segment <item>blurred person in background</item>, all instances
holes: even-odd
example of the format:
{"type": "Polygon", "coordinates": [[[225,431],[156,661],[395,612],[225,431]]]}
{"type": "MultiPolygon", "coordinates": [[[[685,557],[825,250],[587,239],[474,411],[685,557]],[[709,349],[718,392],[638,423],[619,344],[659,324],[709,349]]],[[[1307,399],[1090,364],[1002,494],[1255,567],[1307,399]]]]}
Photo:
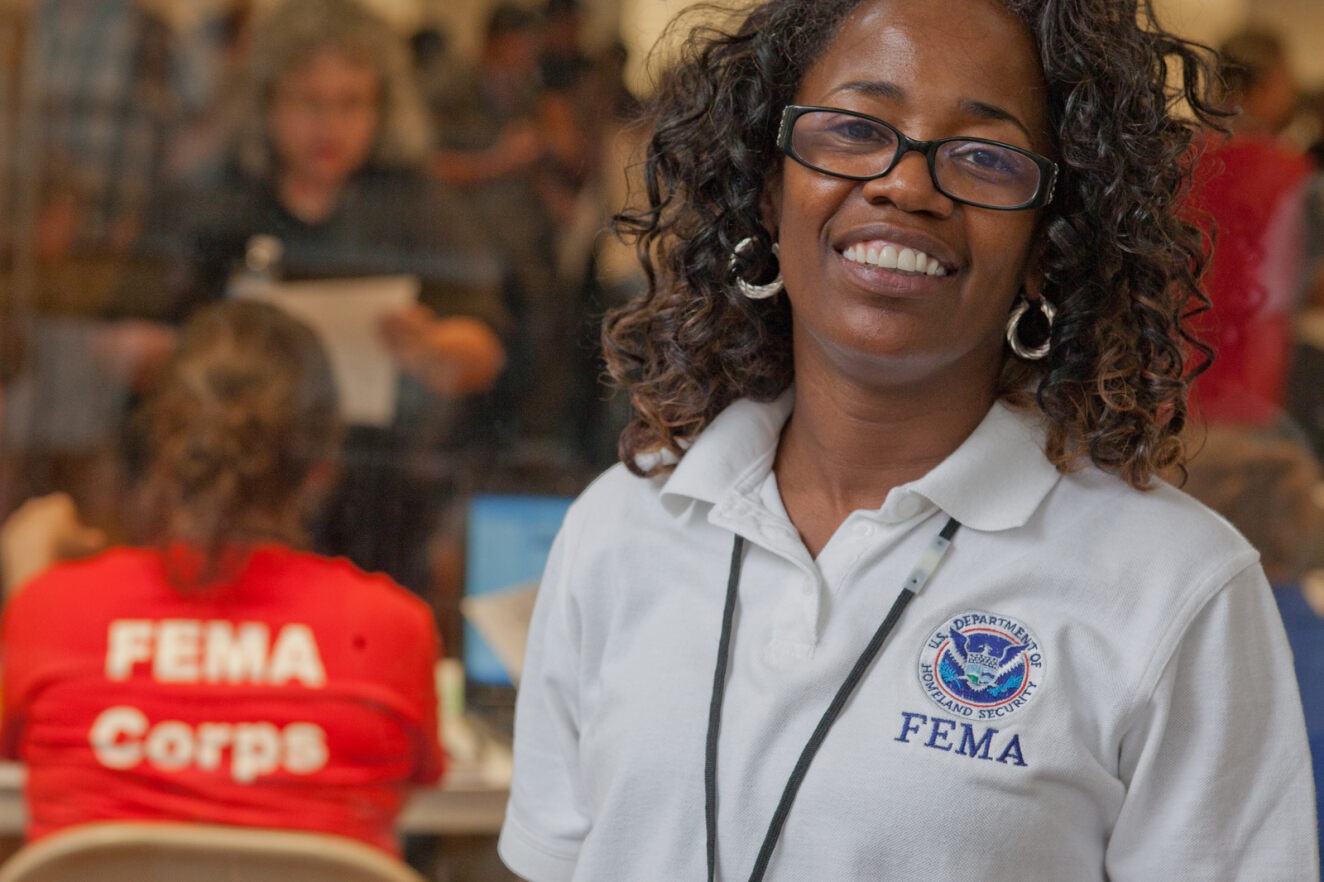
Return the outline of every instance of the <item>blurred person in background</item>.
{"type": "Polygon", "coordinates": [[[1199,222],[1213,240],[1213,254],[1204,285],[1213,307],[1195,322],[1196,333],[1215,350],[1214,361],[1193,386],[1193,412],[1208,423],[1271,426],[1283,418],[1292,345],[1292,322],[1301,305],[1306,281],[1306,195],[1315,166],[1303,152],[1280,136],[1295,112],[1299,94],[1279,35],[1266,30],[1249,30],[1233,35],[1219,47],[1219,71],[1231,133],[1208,132],[1194,181],[1193,202],[1199,222]]]}
{"type": "Polygon", "coordinates": [[[595,62],[582,45],[583,14],[578,0],[547,0],[542,10],[544,37],[538,63],[540,80],[545,89],[564,92],[573,92],[583,78],[592,74],[595,62]]]}
{"type": "Polygon", "coordinates": [[[567,284],[557,271],[559,231],[571,222],[578,190],[584,182],[590,145],[568,93],[545,88],[539,67],[544,45],[544,20],[538,12],[510,1],[495,5],[486,20],[480,57],[475,65],[459,68],[429,97],[438,136],[438,147],[428,166],[433,177],[459,188],[467,202],[471,223],[484,233],[503,261],[524,347],[511,358],[512,385],[519,400],[520,438],[563,443],[566,396],[577,358],[576,286],[567,284]]]}
{"type": "Polygon", "coordinates": [[[623,73],[628,56],[625,46],[616,43],[595,56],[592,67],[576,83],[583,132],[591,145],[589,171],[578,195],[573,218],[560,232],[557,267],[561,277],[580,292],[577,314],[580,351],[570,412],[581,454],[593,469],[605,469],[617,459],[617,438],[628,421],[629,405],[625,396],[607,382],[600,338],[602,316],[647,291],[647,280],[634,247],[609,233],[611,217],[628,203],[632,193],[642,192],[641,159],[648,134],[639,100],[626,86],[623,73]]]}
{"type": "MultiPolygon", "coordinates": [[[[506,361],[509,317],[502,298],[498,263],[450,192],[423,174],[430,143],[428,120],[415,88],[406,43],[385,21],[353,0],[288,0],[254,23],[244,83],[226,163],[162,204],[145,250],[168,273],[163,283],[171,295],[159,311],[180,319],[201,304],[235,293],[261,258],[266,281],[409,275],[420,279],[419,304],[381,318],[381,336],[402,373],[395,416],[389,425],[351,425],[344,445],[342,479],[314,532],[319,551],[346,555],[365,569],[384,571],[419,593],[430,591],[429,539],[447,515],[457,484],[489,455],[497,419],[484,395],[496,382],[506,361]]],[[[135,290],[152,290],[150,283],[134,283],[135,290]]]]}
{"type": "Polygon", "coordinates": [[[1324,90],[1317,90],[1302,101],[1301,130],[1306,136],[1307,152],[1316,167],[1307,194],[1307,270],[1302,314],[1297,318],[1296,341],[1289,375],[1287,403],[1288,411],[1307,435],[1316,457],[1324,457],[1324,90]]]}
{"type": "Polygon", "coordinates": [[[178,57],[190,59],[184,69],[187,74],[182,90],[181,118],[167,145],[164,172],[167,181],[186,179],[222,162],[227,125],[234,113],[234,103],[241,98],[241,89],[253,24],[257,12],[254,0],[227,0],[224,4],[207,11],[177,31],[178,57]]]}
{"type": "Polygon", "coordinates": [[[1317,569],[1324,553],[1324,518],[1321,506],[1321,470],[1319,461],[1299,438],[1280,432],[1264,432],[1232,426],[1214,426],[1191,459],[1183,489],[1227,518],[1259,552],[1287,631],[1300,690],[1314,768],[1317,816],[1324,816],[1324,691],[1320,687],[1324,682],[1324,571],[1317,569]]]}
{"type": "MultiPolygon", "coordinates": [[[[393,825],[411,785],[435,782],[443,770],[433,677],[439,646],[429,607],[388,579],[302,550],[306,515],[326,488],[340,434],[337,393],[325,355],[311,331],[272,306],[234,301],[204,309],[191,320],[146,409],[150,451],[140,511],[140,543],[24,575],[5,607],[0,633],[4,654],[0,752],[25,764],[29,840],[78,824],[104,820],[171,820],[318,831],[357,839],[397,854],[393,825]]],[[[64,538],[79,537],[67,501],[30,502],[5,525],[6,546],[54,524],[64,538]]]]}
{"type": "Polygon", "coordinates": [[[450,31],[443,24],[433,21],[426,21],[419,24],[408,36],[411,63],[416,77],[419,90],[425,101],[438,87],[439,82],[444,83],[453,65],[450,31]]]}
{"type": "Polygon", "coordinates": [[[140,0],[44,0],[33,5],[27,33],[27,51],[22,72],[26,94],[32,97],[17,146],[33,170],[50,161],[69,169],[82,196],[70,245],[71,255],[125,251],[133,244],[160,177],[166,140],[178,119],[175,47],[168,23],[140,0]]]}
{"type": "Polygon", "coordinates": [[[73,498],[66,492],[55,492],[26,500],[0,524],[0,593],[5,598],[16,592],[28,581],[56,562],[75,559],[103,550],[109,538],[105,531],[85,523],[73,498]]]}
{"type": "Polygon", "coordinates": [[[121,255],[87,249],[87,222],[95,192],[82,184],[78,170],[51,160],[37,188],[39,198],[20,267],[4,274],[0,323],[0,381],[8,385],[0,404],[0,484],[0,517],[24,499],[57,491],[69,493],[84,516],[106,529],[115,524],[118,506],[116,446],[127,400],[143,385],[173,346],[173,333],[153,323],[135,320],[105,321],[102,312],[123,264],[121,255]]]}
{"type": "Polygon", "coordinates": [[[0,415],[0,468],[7,486],[0,496],[0,516],[23,498],[59,489],[70,492],[89,516],[106,521],[113,503],[111,447],[123,401],[139,372],[163,350],[155,333],[139,325],[107,329],[100,320],[161,181],[165,145],[178,120],[178,49],[166,20],[139,0],[45,0],[23,5],[20,40],[9,41],[11,117],[6,118],[6,173],[13,175],[8,210],[0,214],[0,271],[5,275],[2,369],[13,380],[0,415]],[[19,336],[26,342],[21,350],[12,344],[19,336]]]}

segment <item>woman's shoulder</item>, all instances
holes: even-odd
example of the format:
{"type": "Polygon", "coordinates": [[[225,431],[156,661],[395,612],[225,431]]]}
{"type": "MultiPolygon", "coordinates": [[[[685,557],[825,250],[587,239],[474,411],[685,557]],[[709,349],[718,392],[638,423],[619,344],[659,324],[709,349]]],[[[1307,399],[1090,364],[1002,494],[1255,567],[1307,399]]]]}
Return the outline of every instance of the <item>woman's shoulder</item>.
{"type": "Polygon", "coordinates": [[[630,567],[679,541],[695,527],[694,518],[702,516],[692,500],[666,494],[667,474],[643,477],[619,463],[600,474],[571,504],[563,521],[559,541],[564,559],[576,561],[573,568],[594,567],[612,562],[630,567]]]}
{"type": "Polygon", "coordinates": [[[387,575],[362,569],[347,557],[326,555],[312,551],[280,545],[266,545],[255,552],[248,575],[255,577],[313,578],[322,583],[334,583],[354,590],[395,592],[404,590],[387,575]]]}
{"type": "Polygon", "coordinates": [[[346,557],[333,557],[282,546],[266,546],[255,555],[245,575],[250,583],[279,588],[287,587],[300,593],[311,591],[326,598],[334,598],[336,606],[344,609],[359,610],[378,618],[394,614],[430,617],[431,613],[424,601],[384,573],[365,571],[346,557]]]}
{"type": "Polygon", "coordinates": [[[113,546],[88,557],[56,563],[24,583],[5,603],[5,617],[10,620],[50,615],[67,616],[70,610],[80,610],[80,619],[91,619],[93,609],[116,607],[131,595],[153,590],[161,584],[163,571],[160,553],[154,549],[125,546],[113,546]]]}
{"type": "Polygon", "coordinates": [[[567,523],[601,524],[614,523],[614,519],[629,517],[634,520],[647,516],[651,511],[660,508],[662,492],[666,482],[666,475],[643,477],[631,471],[623,464],[618,462],[601,473],[580,493],[572,504],[567,515],[567,523]]]}
{"type": "Polygon", "coordinates": [[[1227,519],[1171,483],[1157,480],[1147,489],[1136,489],[1118,477],[1091,467],[1064,476],[1056,492],[1046,501],[1045,524],[1057,524],[1049,531],[1063,533],[1062,541],[1069,542],[1093,562],[1112,561],[1112,566],[1129,567],[1142,565],[1147,572],[1181,574],[1187,582],[1197,582],[1201,574],[1207,574],[1211,580],[1226,579],[1258,563],[1259,553],[1227,519]]]}
{"type": "Polygon", "coordinates": [[[1197,534],[1216,533],[1222,541],[1231,535],[1240,536],[1225,518],[1182,489],[1179,483],[1155,478],[1147,487],[1137,489],[1119,477],[1095,468],[1087,468],[1065,476],[1065,483],[1079,487],[1081,491],[1097,501],[1130,513],[1132,517],[1145,520],[1161,519],[1173,530],[1189,530],[1197,534]]]}
{"type": "Polygon", "coordinates": [[[23,589],[23,594],[32,588],[47,587],[72,588],[95,587],[99,590],[105,590],[110,581],[158,574],[162,572],[161,553],[157,549],[125,545],[110,547],[86,557],[56,563],[38,575],[23,589]]]}

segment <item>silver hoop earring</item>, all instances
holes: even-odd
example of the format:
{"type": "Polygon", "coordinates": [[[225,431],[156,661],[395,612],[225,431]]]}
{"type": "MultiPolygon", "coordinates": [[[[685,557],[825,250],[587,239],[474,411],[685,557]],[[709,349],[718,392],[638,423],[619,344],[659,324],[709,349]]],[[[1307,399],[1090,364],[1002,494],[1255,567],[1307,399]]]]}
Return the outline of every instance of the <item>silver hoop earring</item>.
{"type": "Polygon", "coordinates": [[[1048,333],[1043,342],[1039,346],[1027,347],[1021,342],[1019,324],[1032,303],[1023,295],[1009,316],[1006,331],[1006,340],[1014,354],[1025,360],[1034,361],[1044,358],[1050,352],[1051,331],[1057,310],[1042,296],[1035,301],[1047,325],[1048,333]]]}
{"type": "MultiPolygon", "coordinates": [[[[779,293],[784,287],[783,279],[779,269],[777,276],[770,282],[763,284],[753,284],[737,276],[735,282],[740,293],[750,299],[759,300],[770,298],[779,293]]],[[[729,264],[729,271],[735,273],[740,255],[757,243],[753,237],[746,237],[735,246],[729,264]]],[[[779,245],[774,242],[771,247],[772,254],[779,258],[779,245]]]]}

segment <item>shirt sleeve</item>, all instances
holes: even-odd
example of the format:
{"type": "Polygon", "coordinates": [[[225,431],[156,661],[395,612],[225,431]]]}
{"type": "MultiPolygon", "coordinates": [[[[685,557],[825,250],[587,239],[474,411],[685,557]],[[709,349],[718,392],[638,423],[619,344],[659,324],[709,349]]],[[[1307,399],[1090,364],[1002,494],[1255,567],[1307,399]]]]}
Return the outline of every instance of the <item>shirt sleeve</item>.
{"type": "Polygon", "coordinates": [[[1257,564],[1240,572],[1208,601],[1176,640],[1174,651],[1158,673],[1156,685],[1121,744],[1121,772],[1128,789],[1105,855],[1108,878],[1117,882],[1160,879],[1301,880],[1318,878],[1318,846],[1311,764],[1299,694],[1283,626],[1261,569],[1257,564]]]}
{"type": "Polygon", "coordinates": [[[553,544],[536,601],[517,698],[511,795],[498,845],[499,855],[513,872],[533,882],[556,882],[573,877],[580,846],[592,825],[581,790],[579,760],[579,623],[568,587],[569,543],[564,528],[553,544]]]}

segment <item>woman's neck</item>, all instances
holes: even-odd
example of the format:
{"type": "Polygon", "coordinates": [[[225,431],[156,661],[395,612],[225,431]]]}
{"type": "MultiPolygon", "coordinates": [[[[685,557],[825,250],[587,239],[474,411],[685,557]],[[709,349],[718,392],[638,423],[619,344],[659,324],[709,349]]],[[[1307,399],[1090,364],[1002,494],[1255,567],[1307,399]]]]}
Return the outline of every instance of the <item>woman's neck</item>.
{"type": "MultiPolygon", "coordinates": [[[[250,547],[269,543],[288,544],[298,544],[302,538],[301,513],[296,502],[291,503],[275,511],[249,510],[231,518],[226,530],[226,543],[242,547],[250,547]]],[[[206,543],[209,530],[202,525],[210,522],[210,518],[199,517],[185,510],[178,510],[172,514],[168,522],[167,535],[189,543],[206,543]]]]}
{"type": "Polygon", "coordinates": [[[969,390],[955,397],[903,394],[882,396],[851,389],[812,386],[804,388],[797,384],[795,407],[782,435],[774,467],[783,503],[811,553],[816,556],[844,520],[855,510],[878,509],[893,488],[922,477],[959,447],[983,419],[995,399],[991,391],[969,390]]]}

